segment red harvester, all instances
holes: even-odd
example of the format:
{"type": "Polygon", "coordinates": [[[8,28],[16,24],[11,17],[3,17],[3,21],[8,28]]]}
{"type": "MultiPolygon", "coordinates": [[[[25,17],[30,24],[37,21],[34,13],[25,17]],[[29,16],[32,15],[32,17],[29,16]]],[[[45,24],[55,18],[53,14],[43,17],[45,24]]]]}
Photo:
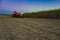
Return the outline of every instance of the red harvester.
{"type": "Polygon", "coordinates": [[[14,11],[13,17],[19,17],[20,15],[18,12],[14,11]]]}

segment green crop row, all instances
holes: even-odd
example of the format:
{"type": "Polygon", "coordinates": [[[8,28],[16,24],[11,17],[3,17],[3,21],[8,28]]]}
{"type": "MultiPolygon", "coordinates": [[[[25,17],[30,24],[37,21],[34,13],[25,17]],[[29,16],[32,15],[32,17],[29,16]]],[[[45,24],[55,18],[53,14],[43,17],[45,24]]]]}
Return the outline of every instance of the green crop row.
{"type": "Polygon", "coordinates": [[[54,10],[50,10],[37,12],[25,13],[23,13],[25,14],[21,16],[24,17],[30,18],[28,17],[33,18],[60,18],[60,9],[56,9],[54,10]]]}

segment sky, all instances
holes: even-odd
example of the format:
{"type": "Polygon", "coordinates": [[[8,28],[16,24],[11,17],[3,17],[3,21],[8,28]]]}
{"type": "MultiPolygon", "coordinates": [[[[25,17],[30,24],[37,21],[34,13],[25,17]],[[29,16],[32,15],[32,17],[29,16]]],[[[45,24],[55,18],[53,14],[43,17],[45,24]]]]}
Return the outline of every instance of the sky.
{"type": "Polygon", "coordinates": [[[5,13],[3,14],[8,13],[13,13],[13,11],[22,12],[35,12],[45,10],[56,9],[60,8],[60,0],[0,0],[0,14],[1,14],[5,13]]]}

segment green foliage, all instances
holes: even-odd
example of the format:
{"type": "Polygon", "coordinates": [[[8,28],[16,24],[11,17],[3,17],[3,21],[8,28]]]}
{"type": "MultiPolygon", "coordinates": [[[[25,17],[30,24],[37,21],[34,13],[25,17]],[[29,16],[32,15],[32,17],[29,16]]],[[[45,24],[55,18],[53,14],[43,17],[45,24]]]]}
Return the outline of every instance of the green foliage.
{"type": "Polygon", "coordinates": [[[60,18],[60,9],[57,9],[53,10],[49,10],[37,12],[25,13],[24,12],[24,17],[28,17],[29,19],[29,17],[34,18],[60,18]]]}

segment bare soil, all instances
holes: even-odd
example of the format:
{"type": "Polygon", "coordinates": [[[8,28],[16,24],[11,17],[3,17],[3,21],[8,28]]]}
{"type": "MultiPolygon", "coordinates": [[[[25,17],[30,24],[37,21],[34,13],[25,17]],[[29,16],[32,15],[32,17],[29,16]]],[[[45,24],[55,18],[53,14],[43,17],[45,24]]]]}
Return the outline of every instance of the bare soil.
{"type": "Polygon", "coordinates": [[[60,19],[51,19],[37,18],[15,18],[8,16],[0,15],[0,40],[60,40],[60,19]]]}

